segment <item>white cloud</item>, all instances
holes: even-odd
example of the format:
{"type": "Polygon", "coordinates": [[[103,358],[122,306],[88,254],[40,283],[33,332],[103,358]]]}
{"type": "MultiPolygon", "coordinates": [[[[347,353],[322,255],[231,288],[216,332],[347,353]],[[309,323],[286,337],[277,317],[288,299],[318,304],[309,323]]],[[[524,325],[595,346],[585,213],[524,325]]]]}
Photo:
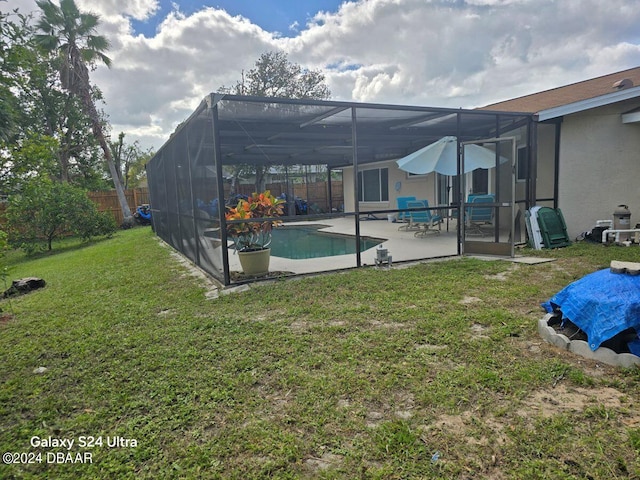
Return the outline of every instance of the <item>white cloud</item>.
{"type": "MultiPolygon", "coordinates": [[[[246,19],[210,7],[186,16],[176,9],[162,20],[154,37],[133,36],[129,18],[157,20],[157,0],[77,0],[80,6],[101,14],[103,19],[102,31],[112,41],[113,69],[99,68],[91,77],[105,94],[106,108],[116,133],[122,130],[158,148],[178,124],[186,118],[206,94],[223,85],[231,86],[240,77],[242,69],[250,69],[261,53],[276,49],[287,51],[291,60],[313,69],[323,68],[334,99],[457,107],[475,107],[640,65],[640,40],[637,27],[640,22],[640,4],[635,0],[412,0],[363,0],[344,2],[336,13],[317,13],[293,38],[281,38],[273,32],[266,32],[246,19]]],[[[32,0],[14,0],[22,4],[33,4],[32,0]]]]}
{"type": "Polygon", "coordinates": [[[159,0],[101,0],[97,2],[94,0],[75,0],[81,11],[94,13],[99,15],[103,18],[113,16],[115,11],[119,15],[123,15],[128,16],[137,20],[145,20],[155,15],[159,8],[159,0]]]}
{"type": "Polygon", "coordinates": [[[640,4],[627,0],[609,2],[566,0],[560,3],[552,0],[472,1],[463,2],[404,0],[371,0],[363,2],[345,4],[337,14],[320,14],[315,17],[307,29],[286,45],[300,59],[306,58],[318,66],[344,62],[363,65],[359,70],[346,73],[331,69],[327,74],[335,95],[359,100],[425,104],[439,106],[470,107],[525,94],[638,65],[637,47],[638,37],[634,30],[640,18],[640,4]],[[395,73],[373,72],[379,65],[396,65],[395,73]],[[608,62],[601,53],[611,49],[620,54],[608,56],[608,62]]]}
{"type": "Polygon", "coordinates": [[[100,69],[94,73],[94,80],[104,91],[107,102],[106,110],[113,125],[113,133],[132,130],[154,138],[153,146],[159,147],[180,122],[186,118],[207,94],[224,85],[231,85],[240,77],[242,69],[249,69],[262,52],[276,48],[271,36],[242,17],[231,17],[224,11],[206,8],[188,17],[176,11],[169,14],[159,26],[156,36],[152,38],[125,36],[119,40],[119,50],[111,52],[113,64],[110,70],[100,69]]]}

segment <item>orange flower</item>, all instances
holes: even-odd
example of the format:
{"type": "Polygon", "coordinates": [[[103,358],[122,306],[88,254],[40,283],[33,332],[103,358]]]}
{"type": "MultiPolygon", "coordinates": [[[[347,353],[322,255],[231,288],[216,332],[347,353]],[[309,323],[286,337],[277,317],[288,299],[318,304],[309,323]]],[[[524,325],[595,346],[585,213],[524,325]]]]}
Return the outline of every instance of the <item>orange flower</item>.
{"type": "MultiPolygon", "coordinates": [[[[283,199],[275,198],[268,190],[262,193],[253,193],[247,200],[241,199],[238,203],[236,207],[229,207],[224,217],[228,221],[277,217],[283,214],[283,205],[285,202],[283,199]]],[[[278,221],[271,220],[267,221],[258,221],[260,220],[237,223],[232,223],[227,225],[227,234],[233,239],[236,250],[261,249],[269,245],[271,240],[271,230],[274,225],[279,225],[278,221]]]]}

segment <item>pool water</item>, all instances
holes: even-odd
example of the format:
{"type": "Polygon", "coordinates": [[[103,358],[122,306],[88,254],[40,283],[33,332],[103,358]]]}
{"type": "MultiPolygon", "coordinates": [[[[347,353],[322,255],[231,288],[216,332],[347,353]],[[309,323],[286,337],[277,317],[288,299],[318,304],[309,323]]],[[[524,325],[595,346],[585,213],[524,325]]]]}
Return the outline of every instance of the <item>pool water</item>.
{"type": "MultiPolygon", "coordinates": [[[[303,259],[350,254],[356,253],[356,240],[354,236],[325,233],[317,231],[324,225],[307,225],[303,226],[288,226],[272,229],[272,241],[270,245],[272,256],[294,259],[303,259]]],[[[385,240],[366,237],[361,239],[360,244],[361,251],[375,247],[385,240]]]]}

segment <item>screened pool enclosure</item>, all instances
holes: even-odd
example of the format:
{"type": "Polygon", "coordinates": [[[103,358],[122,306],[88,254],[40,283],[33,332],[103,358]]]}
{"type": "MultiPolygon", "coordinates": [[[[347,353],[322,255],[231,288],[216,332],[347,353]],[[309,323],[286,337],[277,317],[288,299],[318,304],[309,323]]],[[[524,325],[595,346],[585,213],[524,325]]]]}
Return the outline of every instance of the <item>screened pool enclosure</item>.
{"type": "Polygon", "coordinates": [[[376,245],[387,245],[395,261],[419,260],[433,257],[477,253],[513,255],[513,244],[523,240],[524,211],[536,201],[536,124],[532,114],[327,101],[282,99],[212,94],[206,97],[192,115],[181,124],[146,166],[155,234],[212,276],[226,285],[255,280],[242,275],[226,232],[225,205],[233,205],[238,191],[256,191],[266,185],[274,195],[288,199],[282,229],[297,229],[276,239],[280,249],[272,254],[270,270],[284,274],[304,274],[373,264],[376,245]],[[400,170],[396,161],[446,136],[456,137],[458,158],[453,158],[455,175],[445,175],[435,171],[416,175],[400,170]],[[440,216],[437,232],[413,230],[404,222],[407,212],[398,199],[415,197],[423,200],[423,207],[410,209],[440,216]],[[495,154],[495,164],[473,170],[464,167],[466,146],[477,144],[489,149],[495,154]],[[473,196],[487,194],[490,200],[482,206],[491,210],[491,220],[477,230],[471,223],[473,196]],[[313,187],[324,190],[326,201],[314,203],[305,199],[301,183],[310,182],[312,172],[313,187]],[[313,235],[332,237],[347,247],[334,251],[333,241],[321,240],[313,235]]]}

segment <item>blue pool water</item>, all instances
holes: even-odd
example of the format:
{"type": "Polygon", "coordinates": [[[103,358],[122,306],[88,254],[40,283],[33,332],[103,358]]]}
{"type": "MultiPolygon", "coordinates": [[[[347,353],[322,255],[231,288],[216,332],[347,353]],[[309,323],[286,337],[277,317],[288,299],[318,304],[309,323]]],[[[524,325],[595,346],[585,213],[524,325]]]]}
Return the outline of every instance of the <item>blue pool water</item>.
{"type": "MultiPolygon", "coordinates": [[[[352,254],[356,253],[356,241],[354,236],[325,233],[317,231],[324,225],[307,225],[303,226],[288,226],[272,229],[272,241],[270,245],[272,256],[294,259],[302,259],[352,254]]],[[[361,251],[374,247],[383,242],[383,239],[361,238],[361,251]]]]}

